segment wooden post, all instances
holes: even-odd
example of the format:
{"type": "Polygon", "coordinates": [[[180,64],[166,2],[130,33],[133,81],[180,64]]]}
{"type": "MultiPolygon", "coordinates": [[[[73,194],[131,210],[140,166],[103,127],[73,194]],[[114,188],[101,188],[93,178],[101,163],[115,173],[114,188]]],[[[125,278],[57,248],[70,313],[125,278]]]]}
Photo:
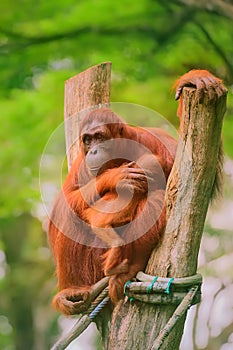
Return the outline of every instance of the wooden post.
{"type": "MultiPolygon", "coordinates": [[[[167,214],[168,220],[165,234],[161,246],[153,252],[147,268],[147,273],[164,277],[183,277],[190,276],[196,273],[198,253],[205,219],[216,171],[221,134],[222,122],[226,107],[226,94],[220,97],[210,101],[206,95],[202,104],[197,101],[195,89],[185,88],[183,92],[183,120],[176,158],[172,172],[170,176],[167,188],[167,214]]],[[[169,305],[161,305],[155,306],[140,302],[126,303],[121,302],[114,310],[110,327],[109,341],[103,343],[108,345],[103,349],[115,350],[120,349],[148,350],[152,348],[156,338],[174,312],[175,306],[169,305]]],[[[178,350],[182,335],[186,315],[184,315],[160,349],[173,350],[178,350]]]]}
{"type": "Polygon", "coordinates": [[[105,106],[109,106],[110,102],[111,65],[111,62],[107,62],[92,67],[66,81],[65,86],[64,116],[65,120],[65,130],[66,146],[68,166],[69,170],[77,155],[78,147],[78,125],[80,118],[82,112],[86,112],[91,109],[105,106]]]}

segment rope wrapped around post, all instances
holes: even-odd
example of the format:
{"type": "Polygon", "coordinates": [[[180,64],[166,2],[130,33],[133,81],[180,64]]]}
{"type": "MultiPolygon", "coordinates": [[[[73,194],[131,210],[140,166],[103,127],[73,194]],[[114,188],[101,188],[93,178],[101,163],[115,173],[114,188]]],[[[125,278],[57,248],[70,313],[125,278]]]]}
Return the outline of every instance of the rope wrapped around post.
{"type": "MultiPolygon", "coordinates": [[[[202,277],[199,273],[193,276],[182,278],[166,278],[148,275],[142,272],[139,272],[136,277],[137,281],[127,281],[124,288],[124,292],[131,302],[135,300],[155,304],[164,304],[171,303],[178,306],[174,313],[155,341],[151,350],[158,350],[167,336],[174,327],[179,319],[187,310],[190,306],[199,303],[201,299],[201,291],[202,277]]],[[[96,298],[92,301],[90,306],[86,313],[80,317],[71,330],[54,345],[50,350],[63,350],[86,329],[104,307],[109,302],[108,289],[107,285],[110,279],[106,277],[104,279],[96,283],[93,287],[93,295],[95,295],[95,289],[100,290],[100,285],[102,286],[102,290],[96,298]]]]}

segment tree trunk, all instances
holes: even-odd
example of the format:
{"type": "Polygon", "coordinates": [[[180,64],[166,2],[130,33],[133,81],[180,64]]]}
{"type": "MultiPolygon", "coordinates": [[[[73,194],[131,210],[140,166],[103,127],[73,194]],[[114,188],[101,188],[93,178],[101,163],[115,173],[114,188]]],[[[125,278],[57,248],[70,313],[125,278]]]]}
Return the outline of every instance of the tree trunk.
{"type": "Polygon", "coordinates": [[[77,155],[79,146],[78,137],[78,127],[82,114],[87,112],[88,110],[105,106],[109,106],[110,102],[111,65],[110,61],[96,66],[94,66],[75,76],[67,80],[65,84],[65,97],[64,106],[65,128],[66,150],[67,154],[68,168],[70,168],[77,155]]]}
{"type": "MultiPolygon", "coordinates": [[[[146,272],[150,274],[165,277],[183,277],[190,276],[196,273],[198,253],[207,210],[216,172],[220,144],[222,121],[226,106],[226,95],[211,101],[205,96],[203,103],[199,104],[195,93],[195,89],[185,88],[183,92],[183,119],[175,162],[167,185],[167,226],[161,245],[153,252],[148,264],[146,272]]],[[[114,310],[107,341],[104,335],[105,349],[139,349],[151,349],[154,341],[173,313],[176,306],[170,305],[161,305],[155,306],[134,301],[131,305],[128,301],[120,303],[114,310]]],[[[171,350],[179,349],[186,315],[185,314],[163,344],[162,349],[171,350]]]]}

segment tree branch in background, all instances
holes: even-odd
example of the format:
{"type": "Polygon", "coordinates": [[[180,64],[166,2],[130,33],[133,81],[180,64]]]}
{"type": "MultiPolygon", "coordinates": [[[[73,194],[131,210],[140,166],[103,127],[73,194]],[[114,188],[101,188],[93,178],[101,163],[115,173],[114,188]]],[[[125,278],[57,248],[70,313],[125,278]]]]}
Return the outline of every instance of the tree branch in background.
{"type": "Polygon", "coordinates": [[[217,54],[218,54],[225,64],[228,70],[229,76],[229,81],[232,81],[233,79],[233,66],[230,60],[229,61],[225,54],[225,53],[222,49],[214,40],[211,36],[210,34],[200,22],[196,20],[194,20],[194,22],[202,32],[213,47],[217,54]]]}
{"type": "Polygon", "coordinates": [[[227,0],[211,0],[207,1],[199,0],[171,0],[172,3],[183,5],[197,9],[203,10],[223,16],[233,19],[233,1],[231,0],[225,1],[227,0]]]}
{"type": "MultiPolygon", "coordinates": [[[[150,37],[157,41],[159,47],[161,47],[184,27],[185,24],[192,19],[194,12],[195,11],[186,9],[178,13],[173,13],[173,16],[169,15],[171,17],[169,22],[171,26],[166,25],[167,29],[163,31],[155,29],[153,26],[144,25],[140,25],[121,27],[109,27],[109,28],[90,26],[70,30],[66,32],[58,33],[52,35],[30,36],[15,32],[0,26],[0,33],[4,34],[9,39],[7,43],[4,42],[0,47],[0,51],[2,54],[6,54],[25,49],[31,46],[44,44],[65,39],[75,39],[84,34],[94,34],[110,36],[119,35],[132,35],[150,37]]],[[[158,48],[156,45],[156,52],[158,48]]]]}
{"type": "MultiPolygon", "coordinates": [[[[186,9],[178,13],[174,11],[172,17],[170,12],[169,12],[166,25],[163,30],[160,31],[157,35],[156,39],[158,43],[159,47],[164,46],[167,42],[169,40],[182,30],[185,25],[192,20],[196,12],[192,9],[186,9]]],[[[157,47],[156,50],[158,49],[157,47]]]]}

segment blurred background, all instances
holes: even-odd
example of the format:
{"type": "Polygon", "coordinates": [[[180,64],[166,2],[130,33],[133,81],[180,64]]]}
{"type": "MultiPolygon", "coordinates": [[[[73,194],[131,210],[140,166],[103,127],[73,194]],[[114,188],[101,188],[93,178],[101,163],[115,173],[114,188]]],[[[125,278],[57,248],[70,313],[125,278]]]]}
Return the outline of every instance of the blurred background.
{"type": "MultiPolygon", "coordinates": [[[[127,102],[139,104],[157,111],[177,128],[176,106],[171,87],[176,78],[192,68],[207,69],[224,80],[228,90],[228,107],[224,121],[223,138],[225,153],[225,182],[223,199],[213,206],[209,211],[203,237],[199,260],[199,271],[204,275],[203,302],[190,310],[181,349],[228,350],[233,349],[233,238],[232,234],[233,220],[233,99],[232,95],[233,81],[233,0],[220,1],[163,0],[126,0],[117,2],[106,0],[10,0],[0,2],[0,97],[1,113],[0,136],[1,141],[0,162],[1,183],[0,196],[0,350],[44,350],[49,348],[57,338],[72,322],[58,315],[49,305],[56,290],[53,261],[48,247],[46,234],[42,227],[42,218],[45,214],[42,208],[39,181],[40,160],[50,136],[63,120],[64,81],[91,66],[106,61],[112,61],[112,77],[111,98],[112,102],[127,102]]],[[[101,349],[95,329],[91,327],[70,349],[101,349]]],[[[49,173],[47,190],[53,192],[53,180],[56,176],[56,157],[47,158],[49,173]]],[[[57,146],[58,154],[64,153],[63,132],[61,132],[61,144],[57,146]]],[[[130,123],[145,123],[143,116],[135,121],[132,115],[130,123]]],[[[152,126],[154,120],[148,120],[152,126]]]]}

